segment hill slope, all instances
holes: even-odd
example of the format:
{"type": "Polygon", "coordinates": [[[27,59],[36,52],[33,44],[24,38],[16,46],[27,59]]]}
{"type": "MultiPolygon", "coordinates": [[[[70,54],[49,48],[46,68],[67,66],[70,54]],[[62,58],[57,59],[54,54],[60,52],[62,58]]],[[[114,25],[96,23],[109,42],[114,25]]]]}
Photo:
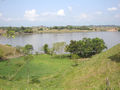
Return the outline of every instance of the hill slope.
{"type": "Polygon", "coordinates": [[[25,63],[24,59],[23,57],[14,59],[11,59],[10,62],[4,61],[5,62],[0,62],[0,89],[6,90],[15,90],[28,88],[28,89],[32,88],[34,90],[39,90],[37,89],[46,90],[104,90],[108,87],[113,89],[118,90],[120,89],[120,62],[117,61],[110,57],[114,57],[119,51],[120,53],[120,44],[117,45],[110,49],[97,55],[96,55],[89,59],[80,59],[79,61],[79,65],[77,66],[73,66],[74,62],[71,60],[67,58],[58,58],[52,57],[48,55],[42,55],[34,56],[34,59],[29,62],[30,63],[25,63]],[[28,78],[28,73],[27,71],[29,67],[29,78],[31,83],[28,84],[27,82],[28,78]],[[111,84],[107,86],[105,82],[109,83],[111,84]],[[11,78],[12,76],[12,80],[10,82],[9,78],[11,78]],[[34,76],[37,79],[33,79],[34,76]]]}
{"type": "Polygon", "coordinates": [[[116,62],[114,55],[116,55],[119,51],[120,53],[120,44],[117,45],[110,49],[105,52],[102,53],[94,56],[90,59],[89,59],[86,61],[81,61],[79,67],[77,67],[72,70],[67,75],[65,79],[64,84],[66,90],[81,90],[79,89],[88,90],[102,90],[106,88],[107,87],[106,84],[108,82],[110,83],[109,87],[116,90],[120,90],[120,63],[118,62],[116,62]],[[114,60],[111,60],[111,57],[114,57],[114,60]],[[108,80],[105,79],[109,78],[108,79],[108,80]]]}

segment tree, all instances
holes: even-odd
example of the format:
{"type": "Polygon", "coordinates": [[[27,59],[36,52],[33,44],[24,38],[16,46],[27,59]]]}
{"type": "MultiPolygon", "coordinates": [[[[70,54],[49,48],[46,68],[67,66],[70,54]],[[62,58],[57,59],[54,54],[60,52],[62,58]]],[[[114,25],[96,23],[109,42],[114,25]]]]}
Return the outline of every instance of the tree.
{"type": "Polygon", "coordinates": [[[93,40],[92,38],[93,48],[94,53],[93,51],[94,54],[99,53],[104,49],[108,47],[105,46],[105,41],[104,43],[103,39],[95,38],[93,40]]]}
{"type": "Polygon", "coordinates": [[[45,54],[49,54],[49,51],[48,44],[45,44],[43,47],[43,49],[45,54]]]}
{"type": "Polygon", "coordinates": [[[21,30],[24,31],[25,29],[25,27],[21,26],[21,30]]]}
{"type": "Polygon", "coordinates": [[[11,38],[9,37],[15,38],[15,31],[11,30],[7,30],[7,32],[6,33],[8,38],[11,38]]]}
{"type": "Polygon", "coordinates": [[[66,46],[66,51],[72,53],[70,54],[75,54],[81,57],[89,57],[98,53],[99,53],[106,48],[107,48],[105,45],[104,41],[102,39],[96,38],[91,39],[89,38],[83,38],[83,40],[75,41],[71,40],[70,44],[66,46]]]}

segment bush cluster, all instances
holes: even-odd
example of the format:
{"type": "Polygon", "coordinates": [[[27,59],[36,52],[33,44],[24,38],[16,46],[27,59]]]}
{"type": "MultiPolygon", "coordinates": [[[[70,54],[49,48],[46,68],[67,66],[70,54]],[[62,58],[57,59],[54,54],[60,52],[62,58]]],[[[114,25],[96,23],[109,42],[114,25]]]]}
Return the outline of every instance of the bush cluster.
{"type": "Polygon", "coordinates": [[[83,40],[82,40],[77,41],[71,40],[69,45],[66,46],[66,51],[72,53],[70,54],[75,54],[81,57],[89,57],[98,53],[99,53],[106,48],[107,48],[104,41],[102,39],[98,38],[92,38],[94,39],[88,38],[83,38],[83,40]]]}

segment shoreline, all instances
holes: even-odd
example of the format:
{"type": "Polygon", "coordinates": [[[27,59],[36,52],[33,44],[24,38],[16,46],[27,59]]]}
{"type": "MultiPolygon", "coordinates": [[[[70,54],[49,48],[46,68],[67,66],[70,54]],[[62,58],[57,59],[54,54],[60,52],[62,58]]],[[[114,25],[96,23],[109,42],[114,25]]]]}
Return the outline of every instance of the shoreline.
{"type": "MultiPolygon", "coordinates": [[[[116,30],[112,31],[113,30],[107,30],[101,31],[103,30],[96,30],[98,31],[94,30],[44,30],[42,31],[35,31],[32,33],[27,33],[21,32],[23,33],[16,32],[16,35],[21,35],[22,33],[22,35],[35,34],[48,33],[69,33],[82,32],[120,32],[116,30]]],[[[0,36],[4,34],[6,33],[0,33],[0,36]]]]}
{"type": "Polygon", "coordinates": [[[115,31],[107,30],[101,31],[103,30],[96,30],[98,31],[92,30],[44,30],[45,31],[32,32],[35,33],[39,33],[37,34],[42,33],[66,33],[79,32],[119,32],[117,30],[115,31]]]}

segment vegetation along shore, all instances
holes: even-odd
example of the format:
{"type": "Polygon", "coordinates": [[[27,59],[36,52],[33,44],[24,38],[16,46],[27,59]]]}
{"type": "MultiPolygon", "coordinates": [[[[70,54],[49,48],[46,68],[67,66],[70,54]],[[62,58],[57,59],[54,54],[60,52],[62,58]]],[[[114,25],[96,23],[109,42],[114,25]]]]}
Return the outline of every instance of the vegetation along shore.
{"type": "Polygon", "coordinates": [[[0,27],[0,34],[4,34],[9,32],[10,31],[15,32],[17,34],[24,34],[22,33],[26,34],[30,33],[28,34],[33,33],[58,33],[73,32],[88,32],[103,31],[110,31],[115,32],[116,31],[120,31],[120,26],[113,26],[115,25],[108,26],[110,25],[106,26],[108,25],[98,26],[100,25],[96,26],[73,26],[70,25],[66,26],[55,26],[51,27],[41,26],[25,27],[21,26],[22,27],[0,27]]]}

